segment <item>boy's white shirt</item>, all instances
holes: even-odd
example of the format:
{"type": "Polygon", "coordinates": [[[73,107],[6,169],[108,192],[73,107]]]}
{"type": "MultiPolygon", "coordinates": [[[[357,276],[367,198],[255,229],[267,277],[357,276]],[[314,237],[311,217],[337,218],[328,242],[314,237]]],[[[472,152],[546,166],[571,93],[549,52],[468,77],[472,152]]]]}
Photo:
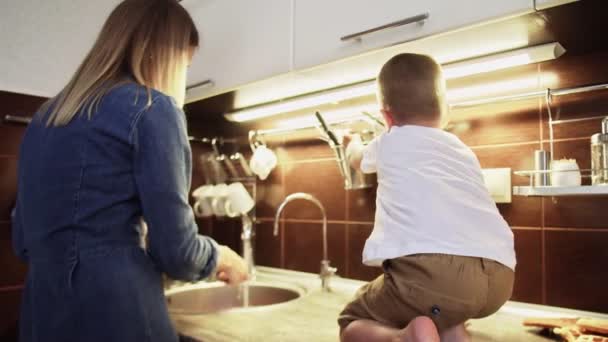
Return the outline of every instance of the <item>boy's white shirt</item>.
{"type": "Polygon", "coordinates": [[[439,129],[417,126],[395,126],[363,148],[360,142],[350,143],[346,157],[362,154],[361,170],[366,173],[377,173],[378,183],[374,229],[366,242],[363,253],[363,262],[368,265],[377,266],[387,259],[416,254],[435,253],[488,258],[497,261],[514,270],[516,263],[512,230],[500,214],[485,186],[480,165],[474,153],[454,135],[439,129]]]}

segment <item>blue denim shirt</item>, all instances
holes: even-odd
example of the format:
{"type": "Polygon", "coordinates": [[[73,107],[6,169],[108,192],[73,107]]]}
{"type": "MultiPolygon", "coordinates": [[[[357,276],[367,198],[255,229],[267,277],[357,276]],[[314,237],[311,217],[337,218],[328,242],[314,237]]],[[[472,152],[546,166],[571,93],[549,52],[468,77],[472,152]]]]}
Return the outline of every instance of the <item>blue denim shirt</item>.
{"type": "Polygon", "coordinates": [[[85,113],[76,117],[65,127],[45,127],[45,113],[38,113],[26,131],[19,156],[17,204],[13,216],[13,244],[16,254],[28,263],[29,268],[23,296],[20,324],[21,341],[177,341],[177,335],[170,321],[163,293],[161,272],[175,279],[194,281],[207,277],[214,269],[217,261],[217,247],[212,239],[199,235],[188,199],[191,177],[191,151],[187,137],[185,117],[170,97],[153,90],[150,104],[146,88],[130,83],[116,87],[104,96],[96,112],[89,119],[85,113]],[[148,224],[148,250],[139,247],[142,216],[148,224]]]}

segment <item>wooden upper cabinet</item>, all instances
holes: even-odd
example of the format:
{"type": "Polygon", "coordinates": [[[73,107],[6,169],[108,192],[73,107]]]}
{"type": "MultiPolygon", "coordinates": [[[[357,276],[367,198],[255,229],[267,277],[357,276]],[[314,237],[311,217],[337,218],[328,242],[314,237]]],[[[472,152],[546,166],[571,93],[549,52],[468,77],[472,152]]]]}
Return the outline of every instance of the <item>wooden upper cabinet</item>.
{"type": "Polygon", "coordinates": [[[200,33],[200,47],[194,57],[188,73],[188,84],[192,85],[207,81],[211,82],[208,86],[189,91],[187,96],[189,101],[225,92],[245,84],[289,72],[291,67],[292,13],[292,0],[257,0],[253,1],[233,0],[186,0],[182,3],[192,16],[200,33]]]}
{"type": "Polygon", "coordinates": [[[373,1],[355,0],[295,0],[294,33],[295,69],[304,69],[360,54],[369,51],[421,38],[443,32],[498,18],[530,12],[534,10],[533,0],[512,0],[504,1],[470,0],[451,1],[441,0],[377,0],[373,1]]]}

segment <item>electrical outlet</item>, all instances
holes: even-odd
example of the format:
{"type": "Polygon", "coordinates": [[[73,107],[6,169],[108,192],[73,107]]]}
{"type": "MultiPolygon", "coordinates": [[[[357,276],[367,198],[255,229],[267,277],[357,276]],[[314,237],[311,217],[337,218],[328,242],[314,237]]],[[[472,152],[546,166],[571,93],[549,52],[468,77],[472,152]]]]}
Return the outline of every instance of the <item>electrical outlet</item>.
{"type": "Polygon", "coordinates": [[[496,168],[494,169],[483,169],[482,171],[484,179],[485,184],[490,194],[496,203],[511,203],[512,201],[511,168],[496,168]]]}

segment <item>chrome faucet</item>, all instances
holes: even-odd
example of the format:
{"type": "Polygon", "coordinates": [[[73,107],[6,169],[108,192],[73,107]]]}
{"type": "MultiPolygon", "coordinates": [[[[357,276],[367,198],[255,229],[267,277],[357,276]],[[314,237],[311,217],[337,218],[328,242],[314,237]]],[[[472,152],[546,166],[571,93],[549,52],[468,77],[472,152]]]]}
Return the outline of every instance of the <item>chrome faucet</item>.
{"type": "Polygon", "coordinates": [[[253,233],[253,222],[251,218],[246,214],[241,215],[242,221],[242,229],[241,238],[243,245],[243,258],[245,261],[249,278],[251,281],[255,280],[255,269],[253,257],[253,250],[251,240],[253,233]]]}
{"type": "Polygon", "coordinates": [[[327,229],[327,221],[326,212],[321,202],[312,195],[305,193],[293,193],[286,197],[277,210],[274,222],[274,236],[277,236],[279,231],[279,224],[281,213],[289,202],[298,199],[306,200],[315,204],[320,209],[322,216],[323,232],[323,258],[321,261],[320,275],[323,291],[330,291],[329,283],[332,275],[336,273],[337,269],[330,266],[330,262],[328,258],[327,229]]]}

